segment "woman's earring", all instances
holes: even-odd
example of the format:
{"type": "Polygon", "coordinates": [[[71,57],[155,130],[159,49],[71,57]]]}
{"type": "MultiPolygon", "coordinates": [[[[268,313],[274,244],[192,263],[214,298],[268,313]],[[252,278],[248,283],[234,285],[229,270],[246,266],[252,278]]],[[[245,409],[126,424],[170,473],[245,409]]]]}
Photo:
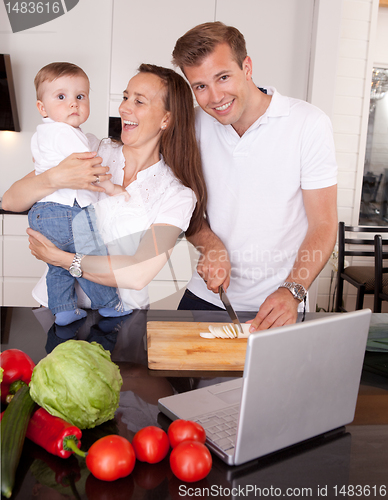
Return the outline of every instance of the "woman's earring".
{"type": "Polygon", "coordinates": [[[163,129],[161,130],[165,130],[166,128],[166,124],[163,124],[161,128],[163,129]]]}

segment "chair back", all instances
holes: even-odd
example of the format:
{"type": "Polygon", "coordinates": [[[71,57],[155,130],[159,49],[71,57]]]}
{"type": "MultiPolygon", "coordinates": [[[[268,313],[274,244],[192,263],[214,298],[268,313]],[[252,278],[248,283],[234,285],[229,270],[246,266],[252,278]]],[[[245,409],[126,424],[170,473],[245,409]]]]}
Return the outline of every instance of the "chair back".
{"type": "Polygon", "coordinates": [[[381,306],[382,300],[388,301],[387,286],[387,279],[384,279],[384,274],[388,274],[388,268],[386,265],[384,268],[384,260],[388,259],[388,240],[383,240],[382,236],[379,234],[374,236],[375,258],[375,285],[374,308],[374,312],[381,312],[381,306]]]}
{"type": "MultiPolygon", "coordinates": [[[[374,236],[377,234],[388,233],[388,226],[351,226],[347,225],[343,222],[339,222],[338,247],[338,272],[342,274],[344,267],[345,257],[369,257],[373,259],[375,258],[375,243],[374,236]]],[[[382,238],[382,244],[384,245],[388,244],[388,239],[384,240],[382,238]]]]}

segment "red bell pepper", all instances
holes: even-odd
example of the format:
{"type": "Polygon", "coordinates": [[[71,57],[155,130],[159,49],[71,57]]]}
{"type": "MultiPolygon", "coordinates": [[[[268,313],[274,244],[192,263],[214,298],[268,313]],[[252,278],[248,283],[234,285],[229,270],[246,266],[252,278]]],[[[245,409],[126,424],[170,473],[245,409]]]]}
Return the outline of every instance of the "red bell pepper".
{"type": "Polygon", "coordinates": [[[26,437],[43,448],[50,453],[58,456],[62,458],[68,458],[73,452],[77,453],[81,445],[82,432],[79,428],[67,422],[61,418],[51,415],[43,408],[38,408],[33,414],[29,422],[27,430],[26,437]]]}
{"type": "MultiPolygon", "coordinates": [[[[28,426],[26,435],[30,440],[44,448],[48,452],[63,458],[69,457],[73,452],[77,453],[81,444],[80,439],[82,435],[81,430],[62,419],[49,414],[44,408],[38,408],[31,417],[28,426]]],[[[9,349],[0,353],[0,365],[3,369],[3,379],[1,383],[1,398],[2,402],[9,402],[8,398],[24,384],[29,384],[35,364],[29,356],[20,350],[16,349],[9,349]]]]}
{"type": "Polygon", "coordinates": [[[7,397],[10,393],[10,385],[17,381],[23,381],[28,385],[31,379],[32,372],[35,366],[35,364],[30,357],[19,349],[10,349],[3,351],[0,355],[0,365],[3,369],[3,379],[0,386],[1,394],[1,400],[3,403],[7,402],[7,397]]]}

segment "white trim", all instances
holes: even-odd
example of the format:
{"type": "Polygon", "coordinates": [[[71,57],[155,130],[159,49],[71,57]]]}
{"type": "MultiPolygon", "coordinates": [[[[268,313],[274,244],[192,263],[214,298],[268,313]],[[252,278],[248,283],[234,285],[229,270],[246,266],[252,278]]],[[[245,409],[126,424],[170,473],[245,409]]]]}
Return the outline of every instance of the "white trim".
{"type": "Polygon", "coordinates": [[[362,114],[360,135],[357,166],[353,210],[351,225],[358,225],[361,200],[361,194],[364,171],[364,167],[366,147],[369,114],[370,98],[370,88],[373,66],[374,66],[373,57],[375,46],[375,42],[377,30],[379,0],[372,0],[372,7],[369,37],[369,41],[365,77],[362,114]]]}
{"type": "Polygon", "coordinates": [[[335,94],[335,87],[338,59],[340,40],[343,0],[315,0],[314,6],[311,48],[310,69],[307,96],[307,100],[321,109],[332,119],[335,94]]]}

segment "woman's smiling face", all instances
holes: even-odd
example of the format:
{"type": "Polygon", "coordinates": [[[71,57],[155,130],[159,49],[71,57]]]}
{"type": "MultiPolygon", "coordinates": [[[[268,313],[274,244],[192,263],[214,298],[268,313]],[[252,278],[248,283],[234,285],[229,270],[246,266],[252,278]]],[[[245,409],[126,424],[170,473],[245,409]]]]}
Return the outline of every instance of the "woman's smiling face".
{"type": "Polygon", "coordinates": [[[151,73],[139,73],[130,80],[126,89],[123,93],[123,100],[119,108],[122,124],[121,141],[127,146],[139,147],[152,142],[155,144],[159,143],[162,131],[166,127],[170,113],[165,110],[165,96],[166,88],[164,82],[157,76],[151,73]]]}

